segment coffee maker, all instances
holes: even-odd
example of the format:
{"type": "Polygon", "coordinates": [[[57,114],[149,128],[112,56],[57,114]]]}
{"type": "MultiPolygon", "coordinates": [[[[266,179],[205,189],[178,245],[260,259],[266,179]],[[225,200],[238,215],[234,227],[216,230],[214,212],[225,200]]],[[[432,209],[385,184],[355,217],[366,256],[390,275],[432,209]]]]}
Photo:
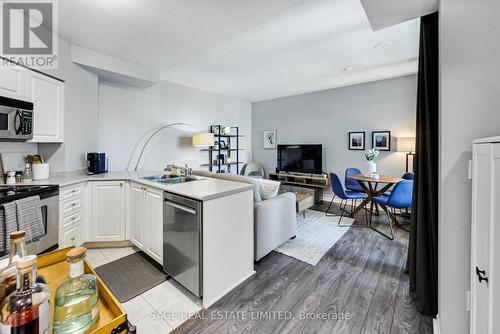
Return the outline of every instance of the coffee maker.
{"type": "Polygon", "coordinates": [[[99,174],[108,172],[108,161],[105,153],[90,152],[92,153],[87,153],[87,160],[88,174],[90,175],[95,174],[99,174]]]}

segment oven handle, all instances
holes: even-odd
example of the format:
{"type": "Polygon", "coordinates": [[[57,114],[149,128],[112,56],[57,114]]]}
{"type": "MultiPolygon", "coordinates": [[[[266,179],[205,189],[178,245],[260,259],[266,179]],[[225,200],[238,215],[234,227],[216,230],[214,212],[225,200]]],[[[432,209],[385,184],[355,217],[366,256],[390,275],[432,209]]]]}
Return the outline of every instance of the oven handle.
{"type": "Polygon", "coordinates": [[[168,201],[170,200],[165,199],[165,204],[166,204],[173,207],[185,212],[187,212],[194,215],[196,214],[196,211],[186,206],[178,204],[174,202],[168,201]]]}

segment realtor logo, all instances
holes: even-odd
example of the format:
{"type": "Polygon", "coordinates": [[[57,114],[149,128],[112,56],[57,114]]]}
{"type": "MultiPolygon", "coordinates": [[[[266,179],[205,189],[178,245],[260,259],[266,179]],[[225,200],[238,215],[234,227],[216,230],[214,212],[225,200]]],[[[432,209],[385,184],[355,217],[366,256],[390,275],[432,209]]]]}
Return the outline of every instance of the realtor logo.
{"type": "Polygon", "coordinates": [[[57,2],[54,0],[33,0],[29,1],[13,0],[1,0],[1,37],[2,57],[4,58],[1,65],[7,65],[5,59],[18,64],[30,67],[45,68],[49,68],[53,69],[57,67],[57,47],[58,43],[57,26],[57,2]]]}

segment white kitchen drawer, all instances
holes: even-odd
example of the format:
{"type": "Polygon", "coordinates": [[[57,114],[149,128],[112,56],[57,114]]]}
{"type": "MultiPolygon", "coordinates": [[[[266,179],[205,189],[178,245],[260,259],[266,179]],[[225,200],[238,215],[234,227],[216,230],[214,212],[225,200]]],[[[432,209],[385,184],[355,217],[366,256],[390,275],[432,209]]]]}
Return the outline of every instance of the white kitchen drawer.
{"type": "Polygon", "coordinates": [[[60,207],[59,214],[65,216],[69,214],[74,213],[81,210],[82,204],[82,198],[80,197],[75,197],[77,198],[70,199],[60,203],[60,207]]]}
{"type": "Polygon", "coordinates": [[[61,216],[60,219],[59,229],[61,230],[66,228],[76,223],[81,224],[82,219],[82,215],[81,210],[75,210],[77,211],[61,216]]]}
{"type": "Polygon", "coordinates": [[[60,248],[64,248],[72,246],[77,246],[82,244],[81,234],[81,228],[80,224],[76,224],[74,225],[69,227],[59,232],[59,246],[60,248]]]}
{"type": "Polygon", "coordinates": [[[83,185],[81,184],[77,184],[79,185],[65,187],[61,189],[59,197],[61,201],[65,201],[73,198],[80,197],[83,191],[83,185]]]}

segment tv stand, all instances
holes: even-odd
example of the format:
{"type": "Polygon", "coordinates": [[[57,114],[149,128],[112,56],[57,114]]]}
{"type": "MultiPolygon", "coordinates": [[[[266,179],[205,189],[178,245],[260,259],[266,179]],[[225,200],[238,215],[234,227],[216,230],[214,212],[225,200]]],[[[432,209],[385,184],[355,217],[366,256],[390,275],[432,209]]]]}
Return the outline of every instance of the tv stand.
{"type": "Polygon", "coordinates": [[[310,189],[314,189],[315,197],[315,203],[322,201],[324,187],[325,188],[331,185],[329,175],[300,174],[300,173],[282,173],[269,173],[269,179],[277,181],[284,185],[296,186],[310,189]]]}

